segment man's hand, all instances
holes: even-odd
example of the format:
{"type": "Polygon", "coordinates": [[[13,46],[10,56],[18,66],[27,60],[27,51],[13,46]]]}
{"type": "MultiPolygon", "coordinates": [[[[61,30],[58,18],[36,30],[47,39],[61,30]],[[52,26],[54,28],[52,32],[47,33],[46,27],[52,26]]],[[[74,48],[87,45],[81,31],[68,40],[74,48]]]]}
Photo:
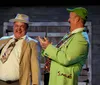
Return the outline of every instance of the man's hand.
{"type": "Polygon", "coordinates": [[[38,35],[38,39],[42,48],[42,49],[46,49],[49,44],[51,44],[47,38],[46,37],[42,38],[39,36],[38,35]]]}

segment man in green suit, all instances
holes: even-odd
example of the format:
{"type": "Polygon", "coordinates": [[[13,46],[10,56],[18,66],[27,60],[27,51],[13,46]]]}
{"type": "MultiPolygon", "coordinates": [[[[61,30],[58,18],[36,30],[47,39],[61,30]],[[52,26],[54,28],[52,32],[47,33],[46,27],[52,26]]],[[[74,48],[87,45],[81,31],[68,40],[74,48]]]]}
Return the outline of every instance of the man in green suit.
{"type": "Polygon", "coordinates": [[[51,59],[50,74],[49,81],[49,85],[78,85],[78,77],[82,69],[82,66],[86,63],[87,55],[88,57],[89,45],[89,41],[87,32],[84,30],[86,29],[85,26],[84,26],[87,19],[87,15],[88,13],[86,9],[82,7],[76,7],[78,8],[68,9],[67,10],[69,13],[69,17],[68,21],[70,24],[70,33],[67,37],[66,34],[62,40],[64,42],[62,43],[61,44],[56,46],[56,47],[52,45],[52,44],[48,39],[44,37],[44,39],[43,39],[39,36],[38,38],[41,46],[43,49],[42,55],[45,56],[49,57],[51,59]]]}

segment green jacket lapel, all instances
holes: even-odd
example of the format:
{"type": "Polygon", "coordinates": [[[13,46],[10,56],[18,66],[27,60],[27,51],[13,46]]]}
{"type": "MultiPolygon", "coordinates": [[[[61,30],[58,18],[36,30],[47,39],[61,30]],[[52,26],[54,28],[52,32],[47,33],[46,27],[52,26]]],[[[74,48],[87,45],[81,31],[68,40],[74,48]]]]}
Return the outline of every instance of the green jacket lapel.
{"type": "Polygon", "coordinates": [[[68,45],[72,38],[72,36],[76,33],[68,35],[68,37],[67,37],[62,41],[64,42],[60,45],[60,49],[64,44],[68,43],[66,44],[68,45]]]}

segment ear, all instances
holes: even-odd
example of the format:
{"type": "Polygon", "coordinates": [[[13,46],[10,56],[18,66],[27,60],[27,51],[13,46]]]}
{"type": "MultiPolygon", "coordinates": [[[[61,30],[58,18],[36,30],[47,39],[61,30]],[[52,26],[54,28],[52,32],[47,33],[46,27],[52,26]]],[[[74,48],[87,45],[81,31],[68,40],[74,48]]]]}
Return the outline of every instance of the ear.
{"type": "Polygon", "coordinates": [[[75,20],[75,22],[79,22],[80,21],[80,17],[77,16],[75,20]]]}

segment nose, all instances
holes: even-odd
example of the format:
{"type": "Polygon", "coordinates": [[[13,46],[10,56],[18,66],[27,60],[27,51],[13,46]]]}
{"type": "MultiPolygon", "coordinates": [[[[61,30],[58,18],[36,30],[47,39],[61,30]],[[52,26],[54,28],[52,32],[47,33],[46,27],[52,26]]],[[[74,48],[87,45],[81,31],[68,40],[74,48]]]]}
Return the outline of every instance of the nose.
{"type": "Polygon", "coordinates": [[[68,22],[70,22],[70,19],[68,19],[68,22]]]}
{"type": "Polygon", "coordinates": [[[70,23],[70,19],[68,19],[69,24],[70,23]]]}
{"type": "Polygon", "coordinates": [[[18,25],[17,30],[21,30],[21,28],[23,27],[19,26],[18,25]]]}

